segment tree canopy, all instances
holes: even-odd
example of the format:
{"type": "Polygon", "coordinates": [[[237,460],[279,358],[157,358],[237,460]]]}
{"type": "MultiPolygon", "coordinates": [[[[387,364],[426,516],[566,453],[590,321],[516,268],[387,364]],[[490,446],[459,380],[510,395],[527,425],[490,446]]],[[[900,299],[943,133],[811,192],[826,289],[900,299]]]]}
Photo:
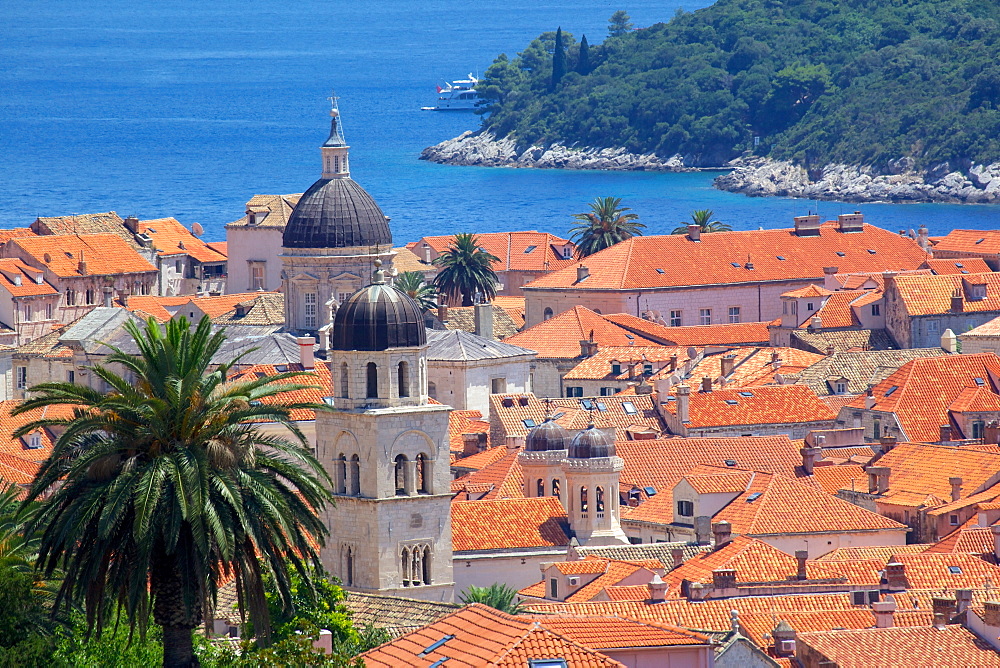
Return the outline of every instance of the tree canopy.
{"type": "Polygon", "coordinates": [[[570,230],[572,240],[576,246],[576,257],[583,258],[634,236],[642,235],[645,224],[638,222],[639,215],[631,212],[629,207],[621,206],[621,198],[608,196],[597,198],[588,205],[590,211],[574,214],[573,218],[581,222],[570,230]]]}
{"type": "Polygon", "coordinates": [[[908,157],[919,167],[966,159],[984,163],[1000,160],[1000,69],[995,64],[1000,42],[1000,4],[965,0],[914,0],[907,2],[865,0],[718,0],[714,5],[691,13],[679,12],[670,21],[633,31],[624,11],[611,16],[608,40],[587,48],[587,67],[580,68],[580,47],[566,30],[560,36],[566,52],[566,72],[557,88],[550,89],[556,33],[546,31],[513,58],[499,57],[486,72],[478,90],[489,103],[483,126],[498,136],[514,138],[522,148],[534,143],[614,147],[666,157],[680,153],[696,165],[720,165],[746,151],[817,168],[832,161],[886,168],[890,160],[908,157]]]}

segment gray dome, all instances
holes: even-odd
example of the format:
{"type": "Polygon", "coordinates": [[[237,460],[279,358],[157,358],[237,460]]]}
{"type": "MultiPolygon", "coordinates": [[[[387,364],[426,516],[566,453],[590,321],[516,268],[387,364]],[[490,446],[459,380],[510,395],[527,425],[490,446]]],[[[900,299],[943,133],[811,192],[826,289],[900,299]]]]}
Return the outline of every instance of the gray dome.
{"type": "Polygon", "coordinates": [[[554,421],[551,417],[547,417],[543,422],[530,430],[526,437],[525,450],[535,452],[557,450],[567,450],[572,437],[571,433],[554,421]]]}
{"type": "Polygon", "coordinates": [[[333,325],[331,348],[335,350],[381,351],[390,348],[426,346],[426,333],[422,311],[414,300],[394,287],[385,284],[377,279],[374,283],[357,291],[337,310],[333,325]]]}
{"type": "Polygon", "coordinates": [[[333,248],[382,246],[391,248],[392,240],[387,219],[372,197],[358,184],[350,178],[319,179],[304,193],[295,207],[283,232],[283,246],[287,248],[333,248]]]}
{"type": "Polygon", "coordinates": [[[604,431],[592,425],[581,431],[573,438],[569,448],[568,458],[585,459],[599,457],[610,457],[616,454],[614,438],[609,438],[604,431]]]}

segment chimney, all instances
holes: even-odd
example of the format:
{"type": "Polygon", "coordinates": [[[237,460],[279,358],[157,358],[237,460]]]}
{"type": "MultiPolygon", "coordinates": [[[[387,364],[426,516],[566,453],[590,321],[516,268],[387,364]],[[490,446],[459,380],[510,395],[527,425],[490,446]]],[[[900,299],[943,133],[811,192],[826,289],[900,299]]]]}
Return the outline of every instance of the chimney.
{"type": "Polygon", "coordinates": [[[471,456],[480,452],[480,433],[468,433],[466,434],[462,434],[463,444],[463,456],[471,456]]]}
{"type": "Polygon", "coordinates": [[[922,249],[927,250],[930,244],[928,236],[929,234],[928,228],[922,223],[917,232],[917,240],[918,244],[922,249]]]}
{"type": "Polygon", "coordinates": [[[437,312],[438,318],[442,323],[448,322],[448,305],[441,302],[439,297],[437,312]]]}
{"type": "Polygon", "coordinates": [[[314,337],[308,336],[303,336],[296,339],[299,346],[300,360],[302,366],[304,370],[313,370],[315,366],[314,360],[313,347],[316,341],[314,337]]]}
{"type": "Polygon", "coordinates": [[[823,268],[824,276],[828,276],[827,277],[836,275],[838,273],[839,267],[835,266],[827,266],[823,268]]]}
{"type": "Polygon", "coordinates": [[[581,282],[589,276],[589,268],[582,264],[577,267],[577,283],[581,282]]]}
{"type": "Polygon", "coordinates": [[[638,395],[648,395],[653,393],[653,387],[647,383],[645,377],[640,377],[639,384],[635,388],[635,393],[638,395]]]}
{"type": "Polygon", "coordinates": [[[819,315],[815,315],[811,317],[809,327],[810,330],[817,331],[822,329],[822,319],[819,315]]]}
{"type": "Polygon", "coordinates": [[[703,601],[707,593],[705,586],[698,582],[690,584],[688,591],[689,600],[694,601],[703,601]]]}
{"type": "Polygon", "coordinates": [[[991,421],[985,426],[984,433],[984,444],[1000,444],[1000,422],[996,421],[991,421]]]}
{"type": "Polygon", "coordinates": [[[874,397],[872,392],[872,388],[869,388],[865,395],[864,400],[864,406],[866,410],[870,410],[874,408],[877,402],[874,397]]]}
{"type": "Polygon", "coordinates": [[[696,242],[700,242],[701,227],[698,225],[692,224],[687,225],[688,231],[688,237],[691,241],[696,242]]]}
{"type": "Polygon", "coordinates": [[[945,630],[946,626],[946,619],[945,615],[939,612],[935,612],[934,617],[933,628],[940,630],[945,630]]]}
{"type": "Polygon", "coordinates": [[[806,446],[799,450],[802,457],[802,467],[804,472],[808,475],[812,475],[815,467],[815,462],[822,452],[820,448],[806,446]]]}
{"type": "Polygon", "coordinates": [[[80,259],[78,263],[78,270],[81,275],[87,275],[88,268],[87,263],[84,259],[80,259]]]}
{"type": "Polygon", "coordinates": [[[103,286],[103,303],[104,307],[113,307],[113,295],[114,291],[113,287],[109,286],[103,286]]]}
{"type": "Polygon", "coordinates": [[[670,357],[668,363],[668,372],[672,373],[676,372],[677,368],[678,360],[678,355],[675,351],[670,357]]]}
{"type": "Polygon", "coordinates": [[[836,351],[836,346],[832,344],[831,344],[827,346],[826,351],[826,355],[833,355],[836,351]]]}
{"type": "Polygon", "coordinates": [[[733,354],[722,356],[721,361],[721,375],[724,377],[729,376],[733,371],[735,364],[735,355],[733,354]]]}
{"type": "Polygon", "coordinates": [[[702,378],[701,385],[701,392],[706,393],[711,393],[713,388],[712,387],[713,383],[711,378],[706,376],[702,378]]]}
{"type": "Polygon", "coordinates": [[[986,625],[992,627],[1000,627],[1000,602],[994,601],[985,601],[983,605],[984,609],[983,620],[986,625]]]}
{"type": "Polygon", "coordinates": [[[696,540],[699,545],[708,545],[710,542],[710,537],[712,532],[711,517],[702,515],[695,517],[694,525],[696,540]]]}
{"type": "Polygon", "coordinates": [[[881,436],[880,439],[880,449],[882,454],[886,454],[895,448],[897,440],[896,437],[888,436],[881,436]]]}
{"type": "Polygon", "coordinates": [[[956,312],[963,312],[964,308],[963,305],[964,299],[962,293],[960,289],[956,288],[955,292],[952,294],[950,307],[951,311],[956,312]]]}
{"type": "Polygon", "coordinates": [[[949,477],[949,483],[951,486],[951,501],[958,501],[961,497],[961,487],[963,483],[963,479],[960,477],[949,477]]]}
{"type": "Polygon", "coordinates": [[[904,590],[908,588],[908,582],[906,577],[904,564],[898,562],[894,556],[886,566],[885,572],[886,582],[886,587],[891,590],[904,590]]]}
{"type": "Polygon", "coordinates": [[[944,597],[932,597],[932,610],[936,618],[940,613],[946,624],[955,615],[957,604],[955,599],[944,597]]]}
{"type": "Polygon", "coordinates": [[[795,578],[797,580],[807,580],[807,568],[808,550],[798,550],[795,552],[795,556],[797,563],[797,570],[795,578]]]}
{"type": "Polygon", "coordinates": [[[676,396],[677,404],[677,419],[682,423],[686,423],[690,422],[689,412],[690,390],[689,386],[681,384],[677,388],[676,396]]]}
{"type": "Polygon", "coordinates": [[[814,214],[803,216],[797,216],[793,218],[796,236],[819,236],[821,223],[819,215],[814,214]]]}
{"type": "Polygon", "coordinates": [[[776,365],[780,365],[780,358],[779,354],[776,350],[772,350],[770,357],[770,363],[772,366],[776,365]]]}
{"type": "Polygon", "coordinates": [[[990,526],[991,532],[993,536],[993,552],[995,557],[1000,561],[1000,524],[990,526]]]}
{"type": "Polygon", "coordinates": [[[581,356],[587,358],[592,356],[598,352],[598,344],[595,342],[588,339],[584,339],[579,341],[581,348],[581,356]]]}
{"type": "Polygon", "coordinates": [[[864,223],[864,217],[860,211],[856,211],[852,214],[842,214],[838,216],[838,220],[839,230],[842,232],[858,232],[863,231],[864,223]]]}
{"type": "Polygon", "coordinates": [[[684,562],[684,553],[683,549],[679,548],[675,548],[671,550],[671,555],[673,562],[673,568],[677,568],[681,566],[684,562]]]}
{"type": "Polygon", "coordinates": [[[772,636],[774,639],[774,645],[775,653],[780,657],[790,657],[794,655],[796,651],[796,631],[786,621],[782,620],[772,631],[772,636]]]}
{"type": "MultiPolygon", "coordinates": [[[[136,216],[128,216],[123,221],[124,225],[128,230],[134,234],[138,234],[139,220],[136,216]]],[[[254,224],[252,221],[250,224],[254,224]]]]}
{"type": "Polygon", "coordinates": [[[665,600],[665,596],[668,586],[662,579],[659,574],[655,574],[647,585],[650,603],[661,603],[665,600]]]}
{"type": "Polygon", "coordinates": [[[727,569],[716,569],[712,571],[713,585],[716,590],[722,590],[735,588],[736,584],[737,574],[735,569],[725,568],[727,569]]]}
{"type": "Polygon", "coordinates": [[[894,613],[897,607],[893,595],[887,595],[885,600],[873,603],[871,607],[875,617],[875,624],[876,628],[892,628],[894,625],[894,613]]]}
{"type": "Polygon", "coordinates": [[[723,520],[711,524],[715,543],[715,548],[717,549],[728,544],[731,540],[732,535],[731,530],[731,524],[727,521],[723,520]]]}
{"type": "Polygon", "coordinates": [[[482,303],[474,305],[474,320],[475,334],[482,337],[490,339],[494,339],[493,305],[490,303],[482,303]]]}
{"type": "Polygon", "coordinates": [[[940,346],[945,352],[953,354],[958,353],[958,345],[957,338],[952,329],[948,328],[942,334],[940,340],[940,346]]]}
{"type": "Polygon", "coordinates": [[[950,425],[942,425],[939,427],[940,437],[940,443],[947,443],[952,441],[951,433],[952,429],[950,425]]]}
{"type": "Polygon", "coordinates": [[[869,493],[874,494],[885,494],[888,490],[889,477],[891,473],[891,469],[887,467],[874,466],[868,468],[867,472],[869,476],[869,493]]]}
{"type": "Polygon", "coordinates": [[[961,614],[970,608],[972,604],[973,594],[972,589],[958,589],[955,591],[956,603],[956,614],[961,614]]]}

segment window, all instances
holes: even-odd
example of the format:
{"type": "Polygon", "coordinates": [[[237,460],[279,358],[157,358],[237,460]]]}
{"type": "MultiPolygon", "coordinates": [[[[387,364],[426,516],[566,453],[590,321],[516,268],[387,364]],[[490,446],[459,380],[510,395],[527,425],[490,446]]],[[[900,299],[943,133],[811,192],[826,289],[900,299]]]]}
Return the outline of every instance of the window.
{"type": "Polygon", "coordinates": [[[653,367],[652,363],[644,363],[643,366],[643,374],[647,376],[648,376],[652,375],[653,371],[653,367]]]}
{"type": "Polygon", "coordinates": [[[545,484],[543,479],[539,478],[536,482],[536,497],[545,497],[545,484]]]}
{"type": "Polygon", "coordinates": [[[615,387],[600,387],[600,396],[612,396],[616,394],[621,390],[615,387]]]}
{"type": "Polygon", "coordinates": [[[27,389],[28,384],[27,377],[27,367],[22,366],[18,366],[16,369],[16,389],[22,390],[27,389]]]}
{"type": "Polygon", "coordinates": [[[556,498],[560,498],[560,482],[558,478],[553,478],[551,484],[552,496],[556,498]]]}
{"type": "Polygon", "coordinates": [[[353,293],[351,292],[337,292],[337,299],[338,303],[342,304],[348,300],[353,293]]]}
{"type": "Polygon", "coordinates": [[[877,440],[881,437],[881,423],[879,418],[873,418],[873,438],[877,440]]]}
{"type": "Polygon", "coordinates": [[[874,316],[880,316],[880,305],[881,304],[875,303],[871,305],[871,315],[874,316]]]}
{"type": "Polygon", "coordinates": [[[417,489],[418,493],[430,494],[430,486],[429,482],[430,468],[426,455],[422,453],[417,455],[416,462],[417,489]]]}
{"type": "Polygon", "coordinates": [[[589,507],[588,490],[586,486],[582,486],[580,489],[580,510],[582,514],[587,514],[589,507]]]}
{"type": "Polygon", "coordinates": [[[536,249],[537,245],[530,245],[525,248],[524,253],[525,254],[529,254],[536,249]]]}
{"type": "Polygon", "coordinates": [[[677,327],[681,326],[682,322],[682,310],[671,310],[669,313],[669,325],[672,327],[677,327]]]}
{"type": "Polygon", "coordinates": [[[501,394],[507,391],[506,381],[506,377],[500,377],[496,378],[491,378],[491,394],[501,394]]]}
{"type": "Polygon", "coordinates": [[[39,449],[42,447],[41,436],[40,432],[37,431],[30,434],[27,444],[27,449],[39,449]]]}
{"type": "Polygon", "coordinates": [[[341,365],[340,376],[340,393],[342,398],[349,398],[349,371],[347,362],[343,362],[341,365]]]}
{"type": "Polygon", "coordinates": [[[729,322],[735,324],[741,322],[740,317],[740,307],[729,307],[728,312],[729,318],[729,322]]]}
{"type": "Polygon", "coordinates": [[[76,306],[76,292],[68,288],[65,293],[65,304],[68,306],[76,306]]]}
{"type": "Polygon", "coordinates": [[[842,382],[837,382],[835,390],[836,394],[845,394],[847,391],[847,384],[842,382]]]}
{"type": "Polygon", "coordinates": [[[596,513],[603,513],[605,509],[604,492],[604,488],[599,486],[595,488],[595,493],[596,513]]]}
{"type": "Polygon", "coordinates": [[[27,322],[31,321],[31,307],[30,303],[24,303],[22,310],[23,312],[22,321],[27,322]]]}
{"type": "Polygon", "coordinates": [[[354,555],[352,547],[347,547],[346,554],[345,580],[345,584],[351,585],[353,584],[354,564],[354,555]]]}
{"type": "Polygon", "coordinates": [[[431,398],[436,398],[436,383],[428,381],[427,386],[428,396],[431,398]]]}
{"type": "Polygon", "coordinates": [[[628,539],[630,544],[642,544],[642,539],[641,537],[633,536],[629,536],[628,539]]]}
{"type": "Polygon", "coordinates": [[[693,516],[694,512],[693,502],[684,500],[678,500],[677,503],[677,515],[684,517],[689,517],[693,516]]]}
{"type": "Polygon", "coordinates": [[[948,566],[948,570],[950,574],[954,574],[959,575],[963,573],[962,568],[958,566],[948,566]]]}
{"type": "Polygon", "coordinates": [[[939,325],[938,321],[934,320],[928,320],[926,324],[926,331],[929,333],[937,333],[939,330],[938,324],[939,325]]]}
{"type": "Polygon", "coordinates": [[[553,309],[549,307],[544,308],[543,316],[543,320],[547,320],[552,318],[554,313],[553,314],[553,309]]]}
{"type": "Polygon", "coordinates": [[[394,477],[395,479],[395,494],[398,496],[406,495],[406,478],[407,458],[401,454],[395,457],[394,477]]]}
{"type": "Polygon", "coordinates": [[[45,319],[53,319],[53,304],[50,302],[45,304],[45,319]]]}
{"type": "Polygon", "coordinates": [[[711,309],[700,309],[699,315],[700,317],[700,325],[712,325],[712,313],[711,309]]]}
{"type": "Polygon", "coordinates": [[[346,455],[342,453],[336,461],[335,472],[335,481],[334,479],[336,493],[342,495],[347,493],[347,485],[348,477],[347,460],[346,455]]]}
{"type": "Polygon", "coordinates": [[[955,526],[959,525],[959,518],[957,514],[951,514],[949,518],[950,525],[955,526]]]}
{"type": "Polygon", "coordinates": [[[358,454],[354,454],[351,459],[350,464],[348,493],[355,496],[360,496],[360,458],[358,454]]]}
{"type": "Polygon", "coordinates": [[[583,387],[566,387],[566,397],[583,397],[583,387]]]}
{"type": "Polygon", "coordinates": [[[176,273],[180,273],[182,270],[182,261],[180,260],[175,260],[175,264],[174,268],[176,273]]]}
{"type": "Polygon", "coordinates": [[[92,289],[87,289],[85,292],[85,304],[90,305],[95,304],[95,291],[92,289]]]}
{"type": "Polygon", "coordinates": [[[985,423],[981,421],[974,421],[972,424],[972,438],[977,439],[982,439],[984,436],[984,431],[985,423]]]}
{"type": "Polygon", "coordinates": [[[563,259],[568,259],[572,258],[573,254],[573,250],[572,247],[566,246],[567,247],[563,247],[563,259]]]}
{"type": "Polygon", "coordinates": [[[379,398],[378,387],[378,374],[377,365],[373,362],[369,362],[367,365],[367,387],[366,398],[379,398]]]}
{"type": "Polygon", "coordinates": [[[549,590],[550,598],[557,599],[558,597],[558,578],[550,578],[550,586],[549,590]]]}
{"type": "Polygon", "coordinates": [[[616,376],[622,374],[622,368],[620,362],[616,361],[611,361],[611,373],[616,376]]]}
{"type": "Polygon", "coordinates": [[[303,294],[304,306],[304,323],[306,328],[315,328],[317,320],[317,294],[313,292],[309,292],[303,294]]]}
{"type": "Polygon", "coordinates": [[[73,384],[71,383],[75,383],[75,370],[68,370],[67,373],[67,382],[73,384]]]}
{"type": "Polygon", "coordinates": [[[397,367],[397,374],[398,396],[402,398],[410,396],[409,385],[408,363],[405,361],[400,361],[397,367]]]}

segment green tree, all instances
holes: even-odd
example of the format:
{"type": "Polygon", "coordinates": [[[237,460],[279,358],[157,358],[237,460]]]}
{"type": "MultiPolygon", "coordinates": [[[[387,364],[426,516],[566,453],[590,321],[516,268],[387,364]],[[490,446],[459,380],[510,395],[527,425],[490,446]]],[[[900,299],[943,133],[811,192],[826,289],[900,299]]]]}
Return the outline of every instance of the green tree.
{"type": "Polygon", "coordinates": [[[520,603],[517,598],[517,590],[503,583],[494,583],[486,587],[470,586],[460,594],[460,599],[463,604],[481,603],[503,612],[514,615],[522,613],[527,611],[527,607],[520,603]]]}
{"type": "Polygon", "coordinates": [[[609,25],[608,30],[609,37],[619,37],[627,34],[633,29],[633,25],[630,21],[630,17],[625,10],[617,10],[611,16],[608,21],[609,25]]]}
{"type": "Polygon", "coordinates": [[[632,237],[641,235],[645,225],[637,221],[639,216],[626,207],[621,207],[621,198],[609,197],[597,197],[589,206],[591,211],[572,215],[583,223],[570,228],[571,239],[576,245],[576,253],[579,258],[585,257],[632,237]]]}
{"type": "Polygon", "coordinates": [[[479,246],[478,238],[473,233],[458,233],[448,248],[432,262],[440,269],[434,283],[440,293],[447,295],[454,300],[461,299],[461,306],[471,306],[475,303],[474,298],[477,294],[485,301],[491,301],[496,295],[499,283],[492,265],[500,259],[479,246]]]}
{"type": "Polygon", "coordinates": [[[428,311],[433,309],[437,306],[436,302],[437,292],[433,284],[427,283],[425,280],[424,274],[418,271],[412,271],[408,272],[402,272],[395,277],[393,283],[395,287],[405,293],[417,302],[423,311],[428,311]]]}
{"type": "Polygon", "coordinates": [[[576,69],[578,73],[585,76],[590,73],[591,68],[590,61],[589,44],[585,34],[583,35],[580,43],[578,59],[576,69]]]}
{"type": "MultiPolygon", "coordinates": [[[[731,225],[715,220],[711,220],[714,216],[714,211],[706,209],[693,211],[691,216],[693,224],[698,225],[702,232],[708,233],[726,231],[732,231],[731,225]]],[[[688,234],[688,224],[686,223],[675,228],[670,234],[688,234]]]]}
{"type": "Polygon", "coordinates": [[[558,27],[556,32],[555,41],[552,58],[552,64],[551,89],[555,90],[563,77],[566,73],[566,57],[561,28],[562,27],[558,27]]]}
{"type": "Polygon", "coordinates": [[[144,635],[150,615],[163,632],[163,666],[194,666],[192,630],[202,623],[204,606],[212,606],[221,580],[234,576],[240,600],[253,619],[260,643],[268,644],[270,627],[264,589],[264,573],[271,574],[286,606],[291,600],[286,564],[290,564],[308,581],[311,566],[317,568],[326,530],[318,514],[330,499],[329,480],[291,417],[291,410],[315,405],[283,400],[280,394],[309,387],[289,381],[303,373],[287,373],[240,382],[227,382],[233,363],[211,366],[225,339],[223,331],[213,333],[207,316],[193,329],[185,318],[167,322],[163,329],[151,318],[143,329],[132,322],[126,325],[139,352],[134,356],[117,349],[92,371],[110,388],[105,392],[70,383],[53,382],[37,385],[15,414],[58,404],[75,407],[72,419],[42,418],[19,428],[18,437],[44,427],[61,433],[28,492],[27,502],[45,497],[27,527],[41,535],[37,565],[45,578],[60,570],[63,576],[55,601],[56,607],[83,604],[89,628],[99,635],[116,613],[144,635]],[[283,427],[289,436],[270,435],[255,426],[263,421],[283,427]]]}

